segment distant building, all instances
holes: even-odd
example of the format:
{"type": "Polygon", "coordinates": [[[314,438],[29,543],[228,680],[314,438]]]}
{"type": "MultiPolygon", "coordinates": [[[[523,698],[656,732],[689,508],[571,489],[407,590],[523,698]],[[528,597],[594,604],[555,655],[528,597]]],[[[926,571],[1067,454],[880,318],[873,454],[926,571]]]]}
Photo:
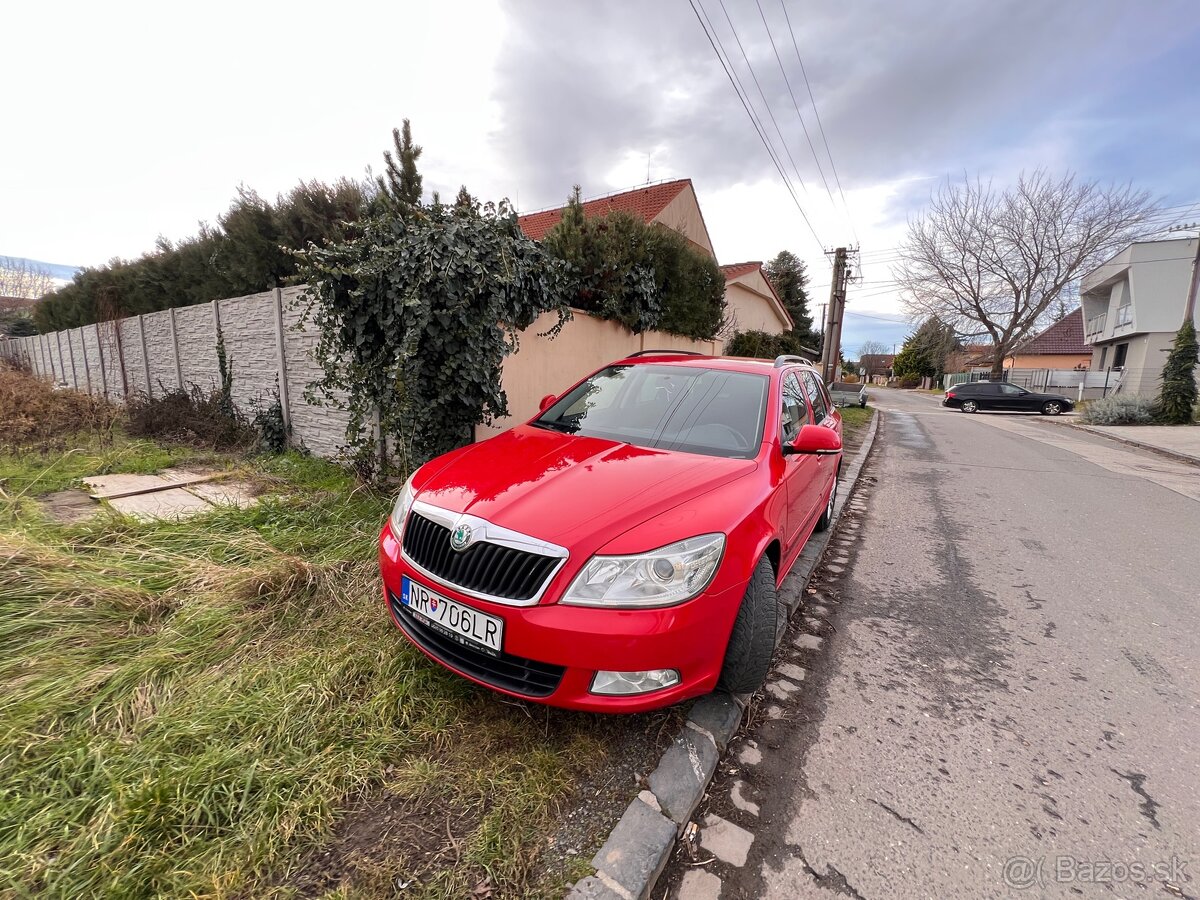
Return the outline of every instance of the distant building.
{"type": "Polygon", "coordinates": [[[1084,340],[1084,311],[1080,307],[1039,333],[1018,345],[1005,360],[1005,369],[1088,369],[1093,355],[1092,347],[1084,340]]]}
{"type": "Polygon", "coordinates": [[[896,354],[863,354],[859,361],[859,367],[866,370],[865,377],[870,378],[877,376],[890,376],[896,354]]]}
{"type": "Polygon", "coordinates": [[[1197,238],[1134,242],[1082,278],[1081,299],[1085,342],[1093,347],[1091,369],[1097,371],[1119,371],[1120,391],[1150,397],[1158,394],[1162,369],[1176,333],[1181,324],[1197,246],[1197,238]]]}

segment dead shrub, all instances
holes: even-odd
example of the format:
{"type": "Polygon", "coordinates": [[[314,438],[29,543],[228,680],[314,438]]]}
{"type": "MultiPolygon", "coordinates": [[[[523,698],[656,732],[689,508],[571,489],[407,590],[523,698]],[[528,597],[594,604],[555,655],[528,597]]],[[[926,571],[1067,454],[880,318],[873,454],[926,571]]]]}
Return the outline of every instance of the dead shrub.
{"type": "Polygon", "coordinates": [[[259,434],[245,415],[231,403],[226,392],[215,387],[206,392],[197,385],[191,384],[183,389],[172,389],[154,398],[138,393],[130,397],[126,407],[127,413],[126,431],[133,436],[153,438],[200,448],[217,450],[250,449],[258,444],[259,434]]]}
{"type": "Polygon", "coordinates": [[[114,427],[120,417],[119,408],[103,399],[70,389],[55,388],[50,380],[40,378],[7,364],[0,364],[0,452],[46,452],[64,449],[82,434],[89,434],[100,439],[102,446],[111,441],[114,427]]]}

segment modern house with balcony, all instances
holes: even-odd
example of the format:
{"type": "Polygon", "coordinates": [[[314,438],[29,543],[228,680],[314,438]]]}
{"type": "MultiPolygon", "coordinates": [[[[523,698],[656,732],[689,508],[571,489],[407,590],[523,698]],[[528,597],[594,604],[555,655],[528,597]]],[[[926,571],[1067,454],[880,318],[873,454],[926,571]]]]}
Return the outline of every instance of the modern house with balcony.
{"type": "Polygon", "coordinates": [[[1095,371],[1113,370],[1118,380],[1120,392],[1152,397],[1158,394],[1162,369],[1176,333],[1182,322],[1197,244],[1197,238],[1134,242],[1082,278],[1080,292],[1084,323],[1084,340],[1094,348],[1090,368],[1095,371]]]}

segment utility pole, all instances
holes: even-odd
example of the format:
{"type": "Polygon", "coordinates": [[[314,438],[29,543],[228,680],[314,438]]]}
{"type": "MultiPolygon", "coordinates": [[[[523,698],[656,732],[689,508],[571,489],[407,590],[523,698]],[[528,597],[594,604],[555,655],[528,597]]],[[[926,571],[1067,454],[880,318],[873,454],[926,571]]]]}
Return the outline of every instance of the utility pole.
{"type": "Polygon", "coordinates": [[[826,384],[831,383],[837,379],[841,337],[847,286],[850,276],[847,247],[839,247],[834,252],[834,269],[830,292],[829,306],[822,351],[822,377],[826,384]]]}
{"type": "Polygon", "coordinates": [[[1193,262],[1191,282],[1185,307],[1184,323],[1194,321],[1196,305],[1197,294],[1200,289],[1200,238],[1198,238],[1196,254],[1193,262]]]}

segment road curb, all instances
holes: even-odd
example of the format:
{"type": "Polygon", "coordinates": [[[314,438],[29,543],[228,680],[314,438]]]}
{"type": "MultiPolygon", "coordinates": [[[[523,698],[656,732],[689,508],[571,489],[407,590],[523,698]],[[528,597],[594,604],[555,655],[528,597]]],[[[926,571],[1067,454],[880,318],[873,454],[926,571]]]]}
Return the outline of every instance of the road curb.
{"type": "MultiPolygon", "coordinates": [[[[1100,436],[1108,440],[1134,448],[1154,453],[1173,460],[1200,467],[1200,457],[1193,456],[1146,443],[1108,433],[1101,427],[1091,426],[1072,421],[1065,421],[1049,419],[1034,419],[1041,424],[1060,427],[1064,426],[1100,436]]],[[[1200,426],[1178,426],[1182,427],[1200,427],[1200,426]]]]}
{"type": "MultiPolygon", "coordinates": [[[[633,799],[591,863],[596,872],[575,883],[567,895],[567,900],[647,900],[666,865],[672,848],[703,798],[721,756],[740,725],[748,697],[714,693],[696,700],[686,721],[648,779],[649,787],[633,799]]],[[[810,540],[781,586],[791,615],[798,609],[805,588],[831,539],[845,507],[858,485],[862,470],[874,444],[882,412],[877,408],[859,451],[844,472],[830,528],[810,540]]]]}

